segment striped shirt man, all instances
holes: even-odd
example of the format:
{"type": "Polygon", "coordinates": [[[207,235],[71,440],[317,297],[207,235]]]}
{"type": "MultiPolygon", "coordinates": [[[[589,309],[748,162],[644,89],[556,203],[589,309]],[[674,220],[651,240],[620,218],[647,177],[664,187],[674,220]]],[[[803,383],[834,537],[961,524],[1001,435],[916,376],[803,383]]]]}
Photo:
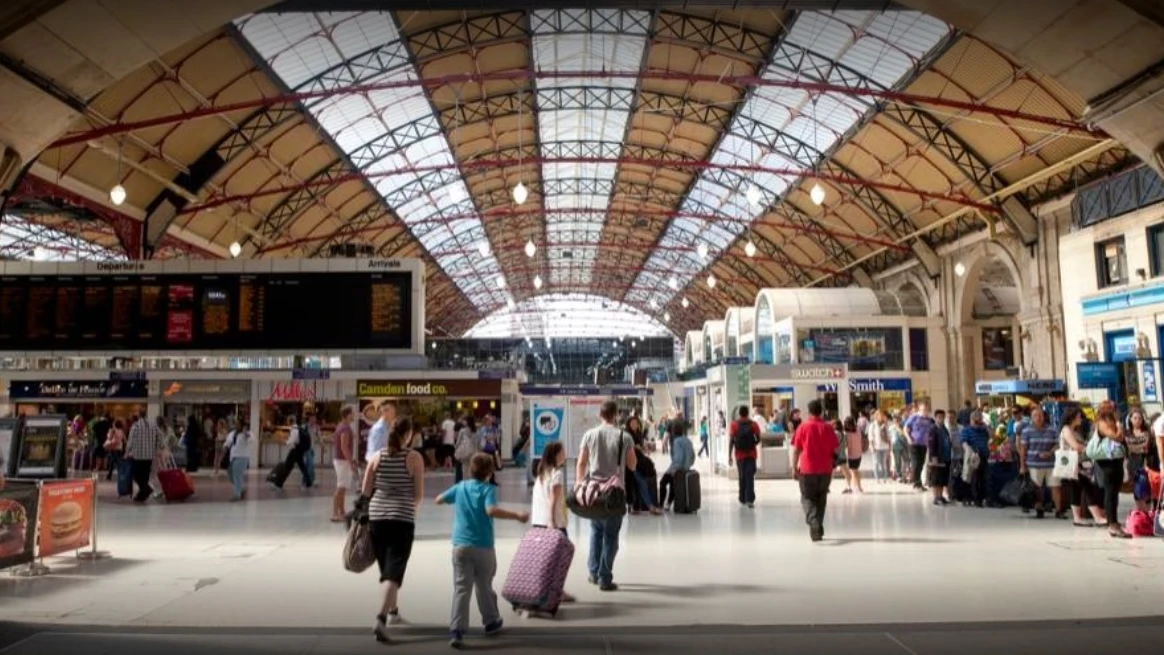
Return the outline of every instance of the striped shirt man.
{"type": "Polygon", "coordinates": [[[161,432],[152,422],[144,417],[134,423],[129,433],[126,448],[126,456],[132,459],[147,461],[152,461],[156,454],[163,449],[163,440],[161,432]]]}
{"type": "Polygon", "coordinates": [[[1026,453],[1026,464],[1028,468],[1052,468],[1054,464],[1054,452],[1058,446],[1059,440],[1059,435],[1050,425],[1037,426],[1031,423],[1023,429],[1020,436],[1021,443],[1026,453]]]}

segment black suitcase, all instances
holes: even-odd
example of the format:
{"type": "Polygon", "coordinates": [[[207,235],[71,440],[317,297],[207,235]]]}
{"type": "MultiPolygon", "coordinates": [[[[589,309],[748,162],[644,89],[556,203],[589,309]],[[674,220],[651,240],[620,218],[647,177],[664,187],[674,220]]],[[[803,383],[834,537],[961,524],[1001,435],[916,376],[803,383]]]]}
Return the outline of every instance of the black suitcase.
{"type": "Polygon", "coordinates": [[[277,487],[282,488],[291,470],[285,462],[280,462],[274,466],[267,476],[266,480],[277,487]]]}
{"type": "Polygon", "coordinates": [[[672,491],[674,498],[674,512],[684,514],[697,512],[701,507],[701,494],[700,477],[698,471],[691,470],[687,471],[678,471],[673,474],[672,491]]]}

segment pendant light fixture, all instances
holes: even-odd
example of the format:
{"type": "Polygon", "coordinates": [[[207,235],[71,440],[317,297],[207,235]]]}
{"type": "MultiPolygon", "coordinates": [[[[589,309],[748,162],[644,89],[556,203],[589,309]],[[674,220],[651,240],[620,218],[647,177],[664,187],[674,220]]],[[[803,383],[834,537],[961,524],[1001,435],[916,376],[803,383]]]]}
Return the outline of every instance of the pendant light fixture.
{"type": "Polygon", "coordinates": [[[755,184],[751,184],[748,188],[745,194],[747,200],[752,209],[757,210],[759,209],[761,205],[762,195],[760,189],[755,184]]]}
{"type": "Polygon", "coordinates": [[[506,299],[506,303],[507,307],[511,310],[515,309],[516,305],[515,300],[511,297],[506,299]]]}
{"type": "Polygon", "coordinates": [[[487,257],[490,252],[490,248],[489,243],[486,239],[478,243],[477,250],[482,257],[487,257]]]}
{"type": "Polygon", "coordinates": [[[535,289],[540,290],[543,285],[543,281],[539,274],[534,276],[533,283],[535,289]]]}
{"type": "MultiPolygon", "coordinates": [[[[447,187],[447,197],[450,203],[456,205],[466,200],[466,189],[459,179],[447,187]]],[[[458,88],[455,95],[455,101],[454,114],[456,122],[453,128],[453,132],[454,138],[452,143],[454,156],[458,153],[459,131],[461,126],[460,121],[460,89],[458,88]]]]}
{"type": "Polygon", "coordinates": [[[709,274],[707,278],[707,284],[709,288],[714,289],[717,283],[716,277],[712,274],[709,274]]]}
{"type": "Polygon", "coordinates": [[[697,252],[700,258],[705,259],[707,258],[709,253],[709,249],[706,243],[700,243],[697,247],[697,252]]]}
{"type": "MultiPolygon", "coordinates": [[[[818,96],[813,96],[812,102],[813,140],[813,149],[819,153],[820,149],[818,131],[819,124],[817,118],[817,106],[818,96]]],[[[821,206],[826,198],[825,190],[820,186],[819,181],[814,181],[814,184],[809,193],[811,201],[817,206],[821,206]]]]}
{"type": "Polygon", "coordinates": [[[815,183],[810,191],[810,197],[813,203],[817,206],[821,206],[824,202],[826,198],[826,193],[819,183],[815,183]]]}
{"type": "Polygon", "coordinates": [[[744,248],[746,256],[750,258],[754,257],[756,253],[756,247],[752,240],[749,239],[744,248]]]}
{"type": "Polygon", "coordinates": [[[522,110],[524,103],[524,96],[519,93],[518,100],[518,158],[519,180],[517,184],[513,189],[512,193],[514,201],[519,206],[525,203],[528,197],[528,190],[523,183],[520,178],[521,173],[523,169],[522,163],[523,147],[522,138],[524,129],[523,124],[522,110]]]}
{"type": "Polygon", "coordinates": [[[523,183],[519,181],[517,185],[513,189],[513,199],[517,205],[522,205],[528,198],[528,190],[523,183]]]}
{"type": "Polygon", "coordinates": [[[127,192],[120,182],[121,177],[122,155],[122,146],[119,141],[117,165],[117,178],[118,182],[110,189],[109,196],[110,200],[115,206],[119,206],[123,204],[127,197],[127,192]]]}
{"type": "Polygon", "coordinates": [[[964,276],[966,272],[966,268],[964,264],[960,261],[955,264],[954,269],[954,273],[959,277],[964,276]]]}
{"type": "Polygon", "coordinates": [[[649,305],[651,309],[658,309],[658,302],[655,298],[651,298],[649,301],[649,305]]]}
{"type": "Polygon", "coordinates": [[[683,308],[688,308],[690,304],[688,298],[684,297],[681,302],[683,308]]]}
{"type": "Polygon", "coordinates": [[[496,275],[495,281],[498,288],[503,289],[506,287],[506,281],[503,275],[496,275]]]}
{"type": "Polygon", "coordinates": [[[671,290],[678,290],[678,282],[677,277],[673,276],[668,279],[668,285],[671,290]]]}
{"type": "Polygon", "coordinates": [[[236,258],[240,256],[242,249],[242,245],[237,241],[233,241],[229,247],[229,251],[232,257],[236,258]]]}
{"type": "Polygon", "coordinates": [[[669,323],[671,319],[670,313],[668,312],[664,312],[663,316],[663,320],[665,323],[669,323]]]}
{"type": "Polygon", "coordinates": [[[537,247],[530,238],[525,245],[524,251],[528,258],[533,258],[537,251],[537,247]]]}

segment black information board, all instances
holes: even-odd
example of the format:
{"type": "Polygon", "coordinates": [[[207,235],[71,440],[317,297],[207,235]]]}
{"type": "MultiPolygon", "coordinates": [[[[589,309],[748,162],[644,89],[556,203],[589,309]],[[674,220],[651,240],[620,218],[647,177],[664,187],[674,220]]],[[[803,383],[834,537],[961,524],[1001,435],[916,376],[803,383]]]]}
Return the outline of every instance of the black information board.
{"type": "Polygon", "coordinates": [[[391,271],[360,273],[296,273],[156,274],[49,276],[32,275],[0,276],[0,351],[63,351],[294,350],[355,350],[406,349],[412,346],[411,272],[391,271]]]}

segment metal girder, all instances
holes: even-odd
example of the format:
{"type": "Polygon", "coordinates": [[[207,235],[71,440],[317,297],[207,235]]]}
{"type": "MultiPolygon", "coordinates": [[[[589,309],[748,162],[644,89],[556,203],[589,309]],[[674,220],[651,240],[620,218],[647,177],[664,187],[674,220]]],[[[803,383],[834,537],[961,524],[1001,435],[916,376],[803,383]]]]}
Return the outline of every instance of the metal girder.
{"type": "MultiPolygon", "coordinates": [[[[560,178],[527,184],[532,198],[539,193],[543,196],[575,194],[586,195],[609,195],[613,190],[622,195],[630,196],[638,200],[670,208],[675,206],[680,194],[656,188],[651,185],[616,180],[588,178],[560,178]]],[[[491,190],[478,195],[479,205],[483,210],[512,203],[511,190],[507,188],[491,190]]]]}
{"type": "Polygon", "coordinates": [[[697,44],[710,51],[735,58],[744,58],[758,63],[765,58],[769,50],[773,35],[750,30],[738,23],[731,23],[689,14],[666,11],[658,11],[659,17],[652,34],[653,40],[670,43],[676,41],[697,44]]]}
{"type": "Polygon", "coordinates": [[[525,26],[525,10],[510,10],[477,16],[440,25],[405,37],[411,50],[417,61],[421,63],[458,53],[524,39],[528,36],[525,26]]]}
{"type": "MultiPolygon", "coordinates": [[[[649,19],[642,16],[648,12],[617,8],[606,11],[591,11],[584,9],[554,9],[532,12],[530,32],[537,35],[577,33],[581,34],[609,34],[614,35],[637,34],[647,34],[650,28],[649,19]]],[[[531,7],[541,8],[543,3],[531,3],[531,7]]]]}

